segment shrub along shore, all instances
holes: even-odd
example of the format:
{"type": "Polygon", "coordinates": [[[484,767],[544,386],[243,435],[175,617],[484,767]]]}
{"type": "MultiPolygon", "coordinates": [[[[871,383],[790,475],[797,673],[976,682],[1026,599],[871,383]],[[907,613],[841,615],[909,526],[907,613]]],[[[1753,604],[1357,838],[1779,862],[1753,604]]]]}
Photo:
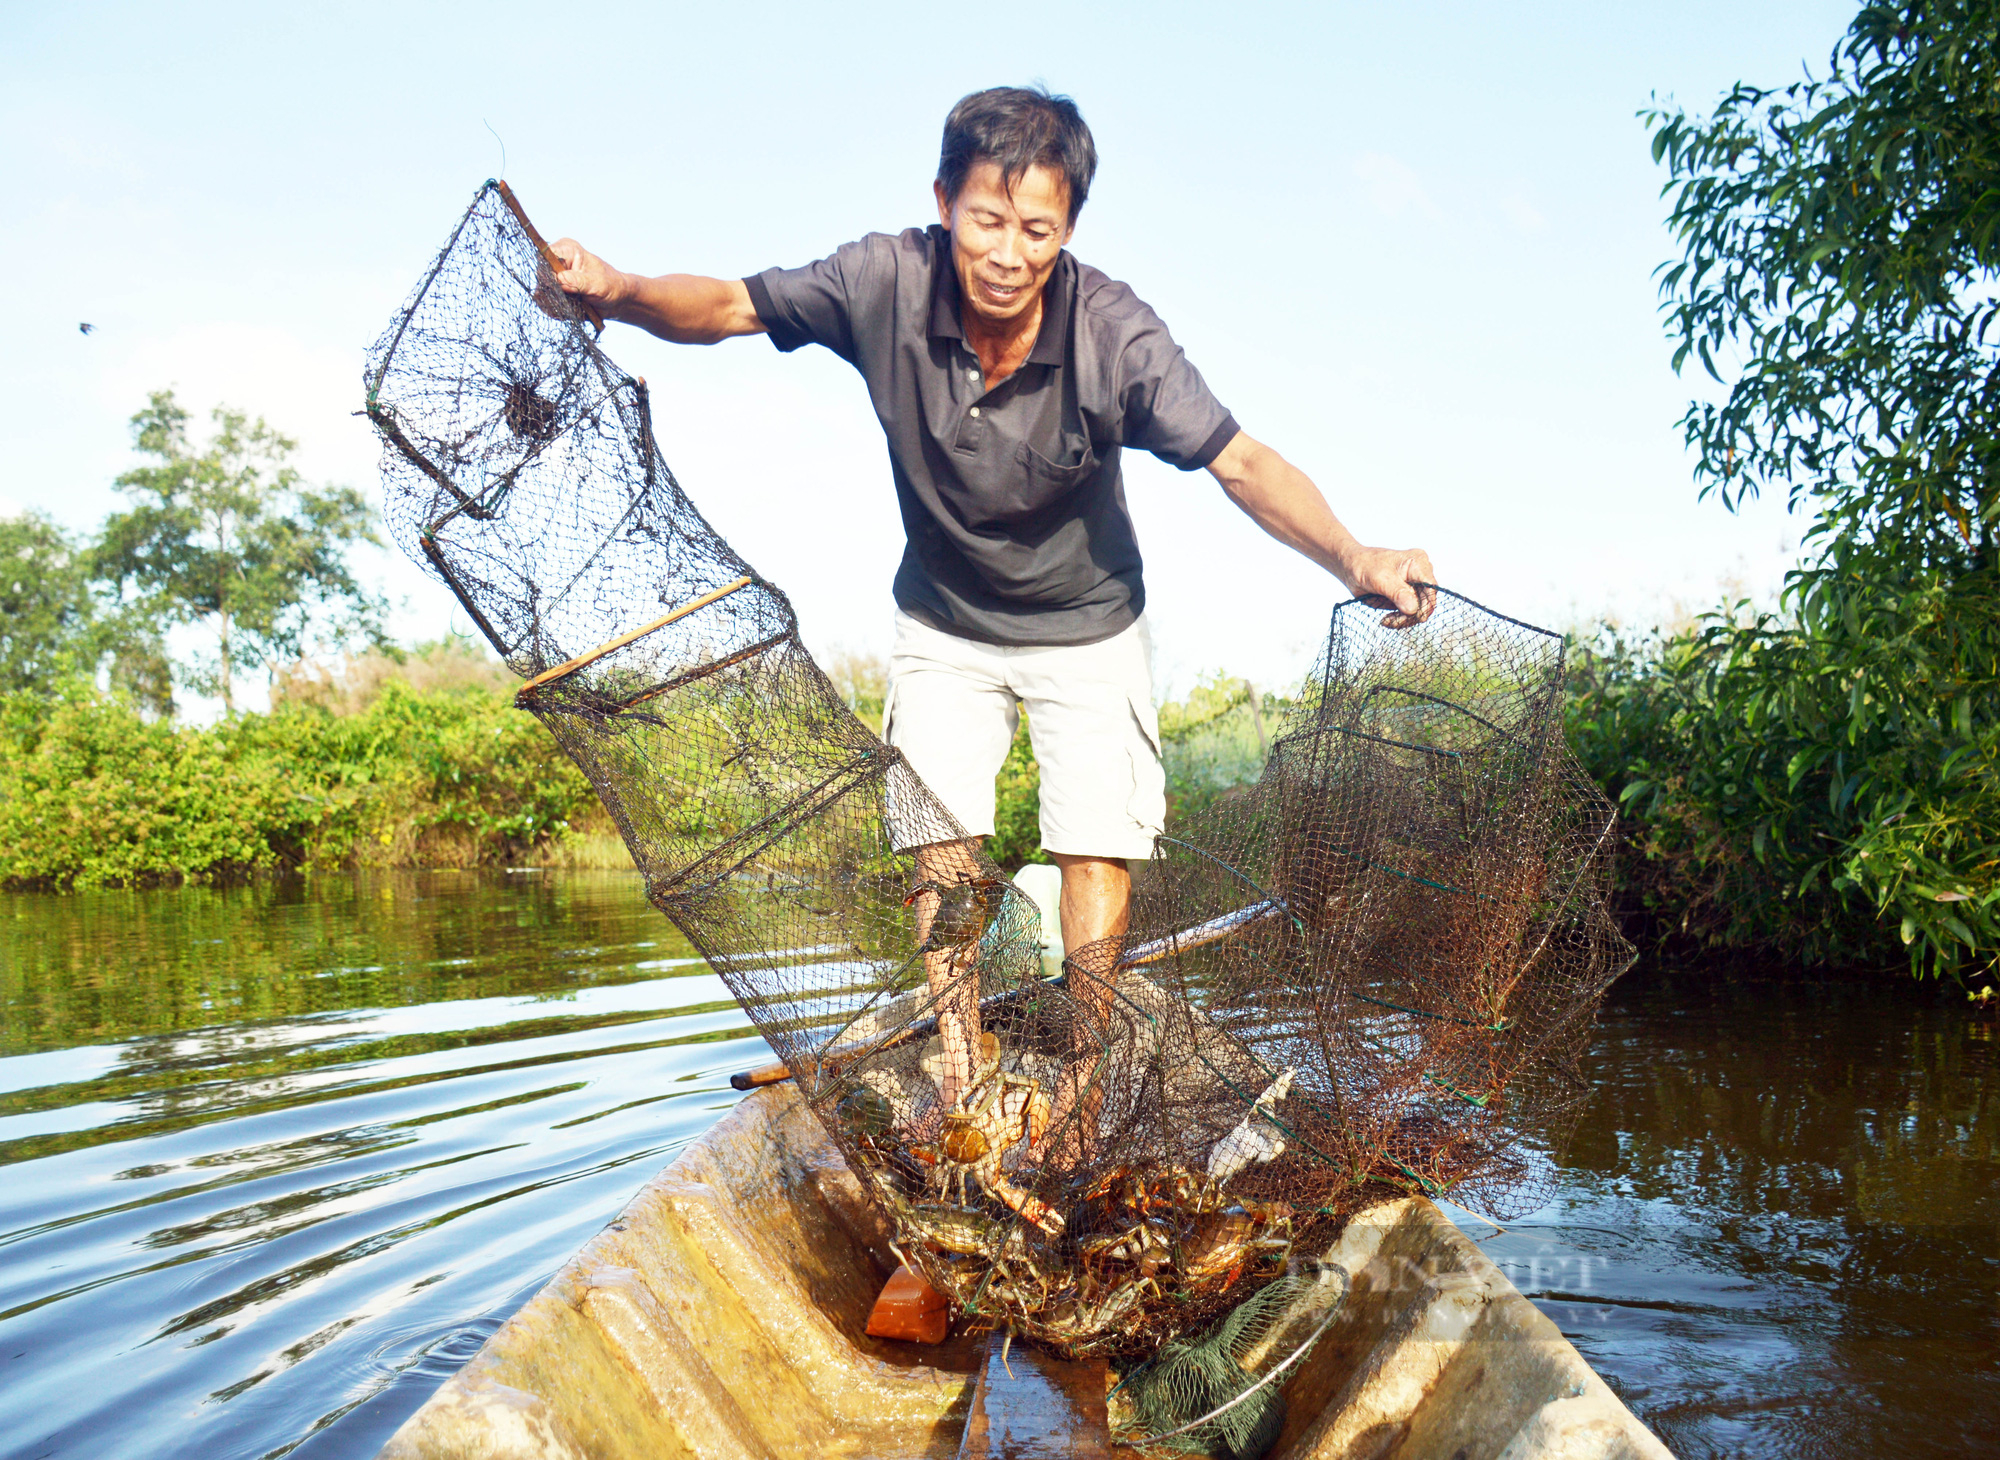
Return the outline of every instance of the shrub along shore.
{"type": "MultiPolygon", "coordinates": [[[[511,707],[512,677],[460,650],[435,648],[401,664],[375,654],[350,662],[342,674],[281,677],[270,712],[237,714],[205,727],[146,716],[128,699],[77,686],[53,697],[20,693],[0,697],[0,886],[17,890],[165,884],[292,871],[540,865],[573,868],[631,867],[622,842],[589,785],[533,718],[511,707]]],[[[1262,716],[1282,713],[1282,703],[1229,680],[1164,709],[1175,804],[1188,809],[1259,773],[1262,716]]],[[[1037,847],[1038,775],[1025,720],[1001,777],[995,856],[1007,867],[1044,858],[1037,847]]],[[[880,727],[880,667],[846,665],[850,703],[871,727],[880,727]]]]}
{"type": "MultiPolygon", "coordinates": [[[[400,663],[373,653],[336,674],[281,676],[272,708],[199,727],[146,716],[130,700],[79,687],[57,696],[0,695],[0,888],[49,890],[227,880],[294,871],[476,867],[631,868],[625,847],[588,783],[532,717],[511,707],[512,676],[461,648],[436,646],[400,663]]],[[[1904,908],[1849,870],[1884,844],[1880,827],[1824,787],[1831,770],[1811,765],[1809,738],[1714,691],[1725,638],[1748,631],[1706,626],[1652,641],[1642,653],[1609,637],[1574,649],[1567,729],[1586,766],[1623,810],[1617,862],[1618,898],[1632,936],[1651,951],[1690,958],[1727,953],[1799,965],[1910,966],[1904,908]]],[[[1220,674],[1160,711],[1172,821],[1257,778],[1291,702],[1220,674]]],[[[994,856],[1006,868],[1045,858],[1038,848],[1038,775],[1025,719],[1000,777],[994,856]]],[[[835,678],[862,720],[880,728],[881,665],[850,659],[834,665],[835,678]]],[[[1982,780],[1943,793],[1972,814],[1982,780]]],[[[1926,885],[1916,895],[1947,915],[1959,910],[1926,885]]],[[[1957,926],[1980,929],[1980,903],[1975,902],[1957,926]]]]}
{"type": "Polygon", "coordinates": [[[588,785],[536,722],[490,694],[421,692],[393,680],[364,711],[342,716],[311,705],[281,705],[270,714],[241,714],[204,728],[144,718],[122,701],[76,692],[50,704],[12,695],[0,715],[0,878],[7,886],[60,888],[238,877],[263,871],[497,865],[572,857],[601,840],[603,816],[588,785]]]}

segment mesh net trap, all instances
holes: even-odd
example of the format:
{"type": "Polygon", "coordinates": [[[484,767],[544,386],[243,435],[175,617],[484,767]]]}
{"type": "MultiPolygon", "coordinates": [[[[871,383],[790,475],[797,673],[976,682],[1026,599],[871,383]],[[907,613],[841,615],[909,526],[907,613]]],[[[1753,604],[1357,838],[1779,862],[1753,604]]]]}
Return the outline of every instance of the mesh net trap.
{"type": "Polygon", "coordinates": [[[1563,640],[1442,591],[1427,623],[1397,632],[1356,602],[1337,608],[1326,647],[1259,780],[1170,828],[1136,882],[1130,933],[1071,953],[1054,978],[1042,965],[1040,917],[897,753],[858,721],[802,644],[793,605],[709,526],[672,475],[655,439],[646,389],[599,349],[593,318],[556,287],[547,251],[503,183],[487,183],[366,362],[367,412],[382,437],[387,527],[444,584],[523,683],[517,697],[589,778],[632,852],[650,900],[688,936],[740,1002],[893,1225],[898,1253],[959,1308],[1068,1356],[1148,1357],[1204,1334],[1229,1353],[1250,1330],[1227,1315],[1302,1266],[1363,1205],[1397,1193],[1429,1193],[1503,1219],[1540,1203],[1587,1091],[1577,1063],[1603,992],[1631,957],[1605,905],[1613,810],[1572,759],[1562,736],[1563,640]]]}

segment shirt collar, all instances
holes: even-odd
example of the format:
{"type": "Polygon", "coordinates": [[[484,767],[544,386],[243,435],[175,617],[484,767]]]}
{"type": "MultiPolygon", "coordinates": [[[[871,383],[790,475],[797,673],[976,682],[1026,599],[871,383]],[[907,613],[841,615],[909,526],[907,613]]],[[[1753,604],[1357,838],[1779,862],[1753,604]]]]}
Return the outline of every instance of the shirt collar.
{"type": "Polygon", "coordinates": [[[1061,366],[1067,354],[1072,276],[1076,267],[1072,257],[1064,249],[1044,288],[1041,320],[1036,341],[1026,363],[1061,366]]]}
{"type": "MultiPolygon", "coordinates": [[[[1043,290],[1041,325],[1025,364],[1063,365],[1067,351],[1072,280],[1076,265],[1071,255],[1065,249],[1043,290]]],[[[933,338],[964,339],[960,313],[960,296],[948,232],[940,225],[930,226],[935,245],[934,285],[927,333],[933,338]]]]}

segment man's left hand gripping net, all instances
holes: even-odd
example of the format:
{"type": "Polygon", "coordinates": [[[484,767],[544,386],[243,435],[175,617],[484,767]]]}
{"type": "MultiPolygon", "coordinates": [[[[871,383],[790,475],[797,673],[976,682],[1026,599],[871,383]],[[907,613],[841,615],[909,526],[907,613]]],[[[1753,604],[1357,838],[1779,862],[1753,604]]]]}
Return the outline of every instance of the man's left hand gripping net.
{"type": "Polygon", "coordinates": [[[1434,623],[1400,638],[1344,606],[1304,711],[1255,788],[1161,844],[1139,887],[1131,936],[1074,952],[1053,980],[1041,966],[1039,916],[900,757],[859,722],[801,644],[792,605],[711,529],[676,483],[655,442],[646,389],[599,350],[584,310],[556,287],[547,251],[503,184],[487,183],[367,361],[367,412],[382,436],[387,521],[398,542],[440,578],[523,684],[517,696],[589,778],[626,840],[652,900],[701,950],[800,1084],[804,1096],[893,1223],[900,1252],[958,1306],[1068,1354],[1149,1353],[1175,1334],[1200,1331],[1276,1277],[1364,1202],[1395,1192],[1463,1192],[1491,1211],[1534,1198],[1582,1094],[1574,1057],[1625,948],[1602,909],[1610,810],[1571,766],[1560,736],[1561,644],[1447,596],[1434,623]]]}

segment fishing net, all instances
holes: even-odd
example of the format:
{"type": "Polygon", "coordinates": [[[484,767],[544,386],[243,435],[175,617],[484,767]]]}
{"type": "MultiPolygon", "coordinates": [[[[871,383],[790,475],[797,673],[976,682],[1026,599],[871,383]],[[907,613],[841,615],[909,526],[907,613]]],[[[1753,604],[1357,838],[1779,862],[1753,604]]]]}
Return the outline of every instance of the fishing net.
{"type": "Polygon", "coordinates": [[[1330,643],[1259,781],[1164,835],[1136,887],[1132,933],[1070,954],[1057,978],[1044,973],[1038,915],[899,756],[857,720],[802,645],[792,604],[710,528],[673,477],[655,441],[646,389],[599,350],[588,314],[556,288],[546,249],[503,184],[486,184],[367,361],[367,412],[384,439],[385,518],[394,537],[440,578],[523,683],[518,696],[595,786],[643,874],[648,897],[703,953],[764,1035],[894,1225],[899,1253],[957,1306],[1069,1355],[1148,1355],[1178,1335],[1206,1331],[1307,1255],[1363,1202],[1398,1192],[1431,1193],[1502,1215],[1537,1203],[1585,1090],[1575,1063],[1603,990],[1630,956],[1604,909],[1612,810],[1570,758],[1561,735],[1562,641],[1444,592],[1429,623],[1397,633],[1357,603],[1336,610],[1330,643]]]}
{"type": "Polygon", "coordinates": [[[1193,1339],[1169,1339],[1153,1357],[1128,1366],[1111,1395],[1120,1443],[1160,1450],[1208,1454],[1218,1460],[1256,1460],[1271,1449],[1283,1428],[1286,1411],[1282,1383],[1324,1332],[1348,1287],[1346,1274],[1335,1266],[1280,1275],[1229,1312],[1209,1333],[1193,1339]]]}

